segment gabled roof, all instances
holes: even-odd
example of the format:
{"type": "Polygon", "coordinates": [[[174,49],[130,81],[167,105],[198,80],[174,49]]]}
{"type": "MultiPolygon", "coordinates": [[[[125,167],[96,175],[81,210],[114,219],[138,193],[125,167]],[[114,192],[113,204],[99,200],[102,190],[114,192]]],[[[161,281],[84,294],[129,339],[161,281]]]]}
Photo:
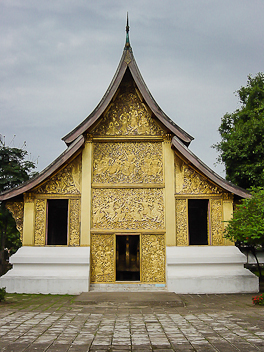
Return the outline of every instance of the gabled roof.
{"type": "Polygon", "coordinates": [[[116,72],[105,94],[100,102],[90,115],[85,120],[69,133],[61,139],[68,145],[72,143],[72,142],[91,127],[102,115],[107,108],[115,94],[127,70],[129,70],[134,80],[137,87],[146,103],[149,107],[154,115],[172,134],[177,136],[187,147],[194,138],[182,129],[165,114],[156,102],[148,89],[142,77],[137,65],[129,42],[128,29],[127,30],[127,38],[125,47],[119,64],[116,72]]]}
{"type": "Polygon", "coordinates": [[[176,137],[172,137],[172,146],[182,155],[194,166],[204,175],[206,176],[212,181],[219,186],[225,190],[234,194],[242,198],[249,198],[252,196],[251,195],[248,191],[229,182],[217,174],[205,164],[193,153],[176,137]]]}
{"type": "Polygon", "coordinates": [[[195,167],[212,181],[224,189],[242,198],[249,198],[250,194],[247,191],[232,184],[223,179],[208,167],[187,148],[193,138],[176,124],[163,112],[154,99],[148,89],[141,75],[133,55],[129,40],[128,31],[129,28],[127,23],[127,34],[125,47],[118,67],[111,83],[101,101],[91,114],[80,124],[63,138],[68,147],[58,158],[39,174],[34,178],[13,189],[3,192],[0,196],[0,201],[2,201],[20,196],[25,192],[29,191],[46,180],[67,162],[79,152],[83,145],[85,140],[83,135],[102,115],[107,108],[118,89],[128,69],[134,81],[143,98],[155,117],[170,131],[173,136],[172,141],[172,146],[182,155],[195,167]]]}
{"type": "Polygon", "coordinates": [[[0,201],[7,200],[18,196],[32,189],[48,179],[48,177],[52,175],[56,171],[75,155],[84,143],[84,137],[80,136],[56,159],[46,168],[35,177],[24,183],[10,190],[8,190],[0,194],[0,201]]]}

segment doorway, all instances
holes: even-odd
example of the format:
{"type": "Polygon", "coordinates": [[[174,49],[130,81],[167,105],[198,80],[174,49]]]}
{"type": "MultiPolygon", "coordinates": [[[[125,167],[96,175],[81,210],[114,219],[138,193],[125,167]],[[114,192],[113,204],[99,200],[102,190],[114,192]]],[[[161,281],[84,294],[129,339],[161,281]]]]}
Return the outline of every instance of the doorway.
{"type": "Polygon", "coordinates": [[[208,209],[209,199],[188,199],[188,211],[189,233],[189,245],[208,245],[208,209]]]}
{"type": "Polygon", "coordinates": [[[68,221],[68,199],[49,199],[47,202],[47,245],[67,245],[68,221]]]}
{"type": "Polygon", "coordinates": [[[140,281],[140,235],[116,235],[116,281],[140,281]]]}

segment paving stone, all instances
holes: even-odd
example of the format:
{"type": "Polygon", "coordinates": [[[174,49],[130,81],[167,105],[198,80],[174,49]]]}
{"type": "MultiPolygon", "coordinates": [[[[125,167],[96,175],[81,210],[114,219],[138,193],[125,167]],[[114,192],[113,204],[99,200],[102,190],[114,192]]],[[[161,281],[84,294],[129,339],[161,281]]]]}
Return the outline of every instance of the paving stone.
{"type": "Polygon", "coordinates": [[[144,305],[135,306],[136,301],[134,296],[132,304],[107,301],[87,306],[70,304],[68,299],[61,297],[64,302],[56,303],[56,296],[52,298],[53,305],[46,310],[47,304],[41,304],[42,296],[38,296],[38,304],[33,303],[27,308],[20,310],[9,305],[0,312],[0,351],[30,352],[37,351],[57,352],[67,351],[72,352],[119,351],[163,351],[167,352],[174,351],[220,352],[239,351],[264,351],[264,308],[251,306],[251,295],[179,295],[180,299],[185,302],[185,307],[168,307],[163,304],[148,302],[141,294],[141,302],[144,298],[144,305]]]}
{"type": "Polygon", "coordinates": [[[35,351],[39,352],[46,351],[46,350],[49,346],[49,344],[42,344],[34,343],[28,347],[26,351],[27,352],[37,352],[35,351]]]}
{"type": "Polygon", "coordinates": [[[4,351],[7,352],[21,352],[25,350],[28,346],[28,344],[26,343],[12,343],[5,347],[4,351]]]}
{"type": "Polygon", "coordinates": [[[89,351],[90,344],[84,344],[82,345],[72,345],[68,351],[71,352],[85,352],[89,351]]]}

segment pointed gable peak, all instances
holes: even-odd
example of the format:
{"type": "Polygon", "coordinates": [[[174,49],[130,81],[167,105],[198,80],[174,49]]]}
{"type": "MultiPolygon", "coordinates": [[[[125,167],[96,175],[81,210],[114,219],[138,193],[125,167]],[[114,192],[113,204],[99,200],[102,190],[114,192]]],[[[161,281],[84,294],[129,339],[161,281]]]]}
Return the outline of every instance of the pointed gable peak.
{"type": "Polygon", "coordinates": [[[88,129],[91,130],[91,128],[107,109],[115,95],[125,75],[128,70],[134,82],[144,101],[151,111],[153,117],[155,116],[171,134],[177,136],[187,147],[194,138],[190,135],[171,120],[162,110],[154,99],[147,87],[137,65],[130,45],[129,34],[129,28],[128,15],[127,13],[126,36],[126,42],[120,62],[110,85],[100,102],[91,114],[74,129],[61,139],[68,145],[72,143],[81,135],[85,133],[88,129]]]}

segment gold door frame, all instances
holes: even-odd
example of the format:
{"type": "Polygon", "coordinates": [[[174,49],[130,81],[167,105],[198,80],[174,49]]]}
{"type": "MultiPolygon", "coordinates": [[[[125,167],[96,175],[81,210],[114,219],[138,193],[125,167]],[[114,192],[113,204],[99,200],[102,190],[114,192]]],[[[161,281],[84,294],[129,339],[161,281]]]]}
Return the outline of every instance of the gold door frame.
{"type": "Polygon", "coordinates": [[[153,284],[166,283],[166,251],[165,234],[144,234],[136,232],[122,232],[118,233],[110,233],[100,234],[96,233],[91,235],[91,248],[90,246],[91,253],[90,278],[90,282],[99,284],[108,283],[116,283],[116,236],[121,235],[139,235],[140,239],[140,279],[139,283],[151,283],[153,284]]]}
{"type": "MultiPolygon", "coordinates": [[[[140,264],[140,280],[137,282],[135,283],[141,283],[141,270],[142,272],[141,263],[141,235],[143,234],[139,233],[123,232],[125,233],[115,233],[114,247],[115,249],[114,253],[115,271],[115,283],[122,283],[125,281],[116,281],[116,236],[121,236],[119,235],[125,236],[138,235],[139,237],[139,246],[140,264]]],[[[131,281],[126,281],[129,283],[134,283],[131,281]]]]}

